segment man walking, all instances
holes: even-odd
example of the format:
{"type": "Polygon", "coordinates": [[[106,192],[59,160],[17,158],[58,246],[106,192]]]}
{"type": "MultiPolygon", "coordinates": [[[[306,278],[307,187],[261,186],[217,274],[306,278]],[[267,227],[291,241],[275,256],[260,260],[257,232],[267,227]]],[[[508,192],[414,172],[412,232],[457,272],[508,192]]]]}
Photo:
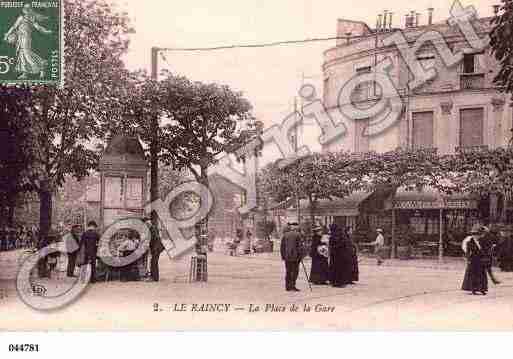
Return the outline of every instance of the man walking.
{"type": "Polygon", "coordinates": [[[97,232],[97,225],[95,221],[89,221],[87,229],[82,235],[81,240],[81,246],[84,246],[84,265],[91,264],[91,276],[90,283],[94,283],[96,280],[96,263],[98,244],[100,238],[97,232]]]}
{"type": "Polygon", "coordinates": [[[375,231],[377,232],[377,236],[375,241],[371,243],[375,246],[375,252],[377,260],[377,265],[381,265],[383,262],[382,254],[382,250],[385,244],[385,240],[382,229],[379,228],[375,231]]]}
{"type": "Polygon", "coordinates": [[[80,225],[73,225],[70,232],[64,237],[64,241],[67,251],[68,255],[67,276],[70,277],[76,277],[74,274],[76,263],[77,256],[80,246],[80,225]]]}
{"type": "Polygon", "coordinates": [[[285,276],[286,287],[286,291],[300,291],[296,287],[296,282],[299,272],[299,267],[302,257],[302,249],[301,238],[299,232],[298,223],[289,223],[287,228],[284,233],[281,243],[280,250],[282,259],[285,263],[286,277],[285,276]]]}
{"type": "Polygon", "coordinates": [[[153,281],[158,282],[159,280],[159,257],[162,252],[165,248],[161,241],[158,229],[152,223],[150,218],[145,218],[145,221],[149,228],[151,237],[150,242],[151,263],[150,265],[151,277],[153,281]]]}

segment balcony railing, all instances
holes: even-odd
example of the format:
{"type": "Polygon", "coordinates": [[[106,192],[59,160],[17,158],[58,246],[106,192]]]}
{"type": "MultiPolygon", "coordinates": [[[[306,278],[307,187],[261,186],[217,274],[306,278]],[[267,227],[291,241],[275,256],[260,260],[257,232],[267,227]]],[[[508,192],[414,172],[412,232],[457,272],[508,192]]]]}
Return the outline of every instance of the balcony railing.
{"type": "Polygon", "coordinates": [[[484,88],[484,74],[461,74],[460,79],[460,87],[462,90],[465,89],[480,89],[484,88]]]}

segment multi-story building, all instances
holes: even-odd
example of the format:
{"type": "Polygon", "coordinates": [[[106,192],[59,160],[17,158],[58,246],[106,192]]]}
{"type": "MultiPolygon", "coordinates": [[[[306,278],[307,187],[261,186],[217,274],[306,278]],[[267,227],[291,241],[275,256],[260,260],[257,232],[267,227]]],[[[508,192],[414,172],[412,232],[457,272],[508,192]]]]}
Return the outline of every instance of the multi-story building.
{"type": "MultiPolygon", "coordinates": [[[[323,147],[325,151],[344,150],[355,152],[375,151],[380,152],[408,146],[436,148],[440,154],[454,153],[458,147],[487,146],[491,148],[507,145],[511,137],[512,119],[512,107],[505,106],[505,98],[493,83],[499,67],[489,48],[478,51],[468,50],[470,46],[458,27],[442,23],[415,26],[411,19],[407,28],[397,29],[384,25],[377,29],[371,29],[364,23],[342,20],[338,20],[337,38],[349,36],[354,39],[339,39],[337,45],[324,53],[324,101],[327,108],[338,107],[340,89],[355,75],[373,72],[375,65],[387,58],[392,61],[390,76],[402,99],[404,109],[401,118],[390,129],[375,136],[365,136],[362,131],[372,119],[348,121],[348,135],[323,147]],[[385,46],[382,41],[398,32],[402,32],[411,47],[427,32],[437,31],[453,53],[464,51],[463,60],[455,65],[448,67],[432,42],[426,41],[416,53],[416,58],[425,69],[434,68],[438,75],[420,87],[413,89],[408,85],[414,77],[396,44],[385,46]]],[[[371,106],[380,95],[379,87],[367,82],[358,87],[351,97],[356,106],[371,106]]],[[[481,18],[472,23],[479,37],[484,38],[491,31],[490,18],[481,18]]]]}
{"type": "MultiPolygon", "coordinates": [[[[432,9],[430,9],[428,23],[424,25],[418,23],[419,16],[414,13],[406,17],[406,26],[400,29],[393,27],[390,13],[381,17],[375,29],[362,22],[345,20],[338,20],[336,47],[324,51],[324,105],[331,110],[348,103],[341,103],[341,90],[352,78],[376,73],[377,65],[386,59],[392,63],[387,72],[402,103],[399,118],[378,134],[369,136],[364,131],[375,118],[345,118],[347,134],[323,146],[323,151],[346,151],[357,153],[372,151],[383,152],[399,148],[427,148],[435,150],[440,154],[450,154],[463,150],[507,146],[511,138],[513,112],[511,107],[505,104],[510,100],[495,86],[493,79],[500,69],[489,47],[473,49],[460,29],[447,23],[432,23],[432,9]],[[412,72],[399,47],[386,40],[401,34],[405,38],[409,47],[418,46],[414,60],[418,60],[424,70],[435,69],[438,75],[419,86],[413,85],[416,74],[412,72]],[[453,54],[462,53],[462,60],[448,66],[446,59],[439,50],[445,47],[453,54]],[[435,40],[420,43],[427,33],[436,34],[435,40]]],[[[383,226],[396,234],[403,225],[428,239],[442,243],[442,233],[457,227],[463,233],[474,223],[481,220],[483,199],[461,194],[441,203],[441,194],[431,189],[415,192],[407,192],[400,188],[384,201],[380,212],[364,214],[366,208],[378,208],[376,195],[362,196],[362,203],[358,205],[357,215],[345,215],[344,207],[331,209],[326,222],[339,221],[354,228],[360,220],[366,221],[367,228],[383,226]],[[369,199],[373,201],[371,206],[366,203],[369,199]]],[[[381,87],[370,80],[359,84],[352,92],[348,101],[356,108],[368,108],[379,102],[382,95],[381,87]]],[[[477,18],[472,24],[479,39],[484,39],[491,30],[490,18],[477,18]]]]}

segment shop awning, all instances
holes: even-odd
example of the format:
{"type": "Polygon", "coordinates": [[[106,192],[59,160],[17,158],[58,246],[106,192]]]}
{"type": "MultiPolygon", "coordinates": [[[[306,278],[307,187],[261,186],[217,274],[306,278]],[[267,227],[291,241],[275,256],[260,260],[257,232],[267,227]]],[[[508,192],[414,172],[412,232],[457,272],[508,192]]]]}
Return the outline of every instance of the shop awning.
{"type": "MultiPolygon", "coordinates": [[[[344,198],[325,199],[319,200],[316,205],[314,215],[317,216],[359,216],[359,205],[373,193],[371,192],[356,192],[344,198]]],[[[301,200],[300,205],[301,211],[303,211],[302,215],[310,215],[310,210],[308,200],[301,200]]],[[[292,214],[296,214],[297,208],[294,206],[288,209],[288,212],[292,214]]]]}
{"type": "Polygon", "coordinates": [[[441,209],[477,209],[479,201],[479,199],[472,195],[467,193],[462,193],[451,195],[446,195],[431,187],[426,186],[421,190],[408,190],[404,187],[400,187],[395,194],[388,198],[385,204],[385,209],[441,209]]]}

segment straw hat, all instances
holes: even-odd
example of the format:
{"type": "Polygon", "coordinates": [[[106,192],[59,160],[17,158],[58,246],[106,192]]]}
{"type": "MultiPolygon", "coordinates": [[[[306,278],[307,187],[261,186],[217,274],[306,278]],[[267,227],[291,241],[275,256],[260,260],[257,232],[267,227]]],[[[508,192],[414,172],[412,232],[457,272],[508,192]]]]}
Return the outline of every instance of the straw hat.
{"type": "Polygon", "coordinates": [[[312,230],[315,231],[322,231],[323,229],[321,226],[317,225],[315,226],[314,226],[312,230]]]}
{"type": "Polygon", "coordinates": [[[382,233],[383,233],[383,230],[380,228],[379,228],[375,230],[377,231],[375,232],[382,233]]]}

